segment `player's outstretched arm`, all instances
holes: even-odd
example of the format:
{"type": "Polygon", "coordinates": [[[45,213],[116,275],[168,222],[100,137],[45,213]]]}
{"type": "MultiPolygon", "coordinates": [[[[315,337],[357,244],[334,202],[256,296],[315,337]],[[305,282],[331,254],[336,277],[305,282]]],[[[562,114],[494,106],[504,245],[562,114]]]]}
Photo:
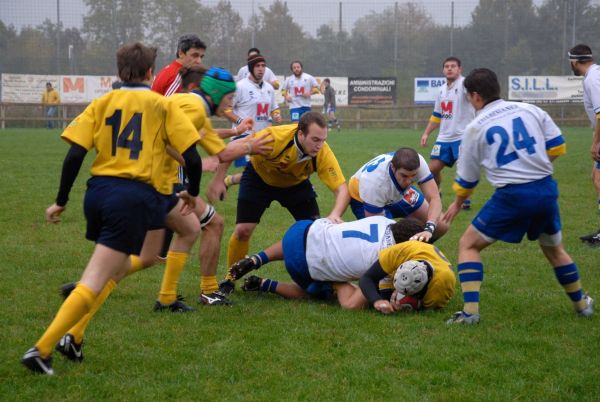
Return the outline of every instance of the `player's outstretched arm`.
{"type": "Polygon", "coordinates": [[[333,208],[327,218],[334,223],[343,223],[342,217],[350,201],[350,197],[348,188],[347,183],[343,182],[334,192],[335,196],[335,203],[333,208]]]}
{"type": "Polygon", "coordinates": [[[383,269],[378,259],[359,280],[359,285],[362,292],[371,305],[377,310],[384,314],[389,314],[395,311],[390,302],[382,298],[378,291],[378,284],[380,280],[384,278],[387,274],[383,269]]]}

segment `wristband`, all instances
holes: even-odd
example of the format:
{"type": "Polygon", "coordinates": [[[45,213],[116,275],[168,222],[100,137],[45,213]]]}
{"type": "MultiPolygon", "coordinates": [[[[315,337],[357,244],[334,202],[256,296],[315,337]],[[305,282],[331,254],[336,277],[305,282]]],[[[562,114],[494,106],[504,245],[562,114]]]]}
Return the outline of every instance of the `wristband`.
{"type": "Polygon", "coordinates": [[[424,228],[424,231],[426,231],[432,234],[433,234],[436,228],[436,224],[435,223],[431,221],[427,221],[424,228]]]}
{"type": "Polygon", "coordinates": [[[242,120],[242,118],[238,118],[236,121],[236,125],[237,125],[241,124],[242,120]]]}
{"type": "Polygon", "coordinates": [[[246,142],[246,154],[250,155],[252,151],[252,146],[250,142],[246,142]]]}

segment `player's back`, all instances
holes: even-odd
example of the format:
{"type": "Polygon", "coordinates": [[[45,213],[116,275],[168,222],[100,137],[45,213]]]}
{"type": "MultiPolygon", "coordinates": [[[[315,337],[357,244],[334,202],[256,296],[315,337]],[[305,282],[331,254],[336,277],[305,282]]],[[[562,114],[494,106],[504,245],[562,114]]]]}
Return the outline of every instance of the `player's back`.
{"type": "MultiPolygon", "coordinates": [[[[469,142],[481,152],[479,157],[481,165],[485,168],[488,179],[496,188],[511,184],[525,183],[541,179],[552,174],[553,167],[546,151],[564,142],[560,130],[554,123],[548,114],[536,106],[528,104],[513,102],[508,102],[500,99],[491,103],[482,110],[468,127],[465,135],[469,137],[469,142]]],[[[473,152],[475,148],[470,147],[466,152],[473,152]]]]}
{"type": "Polygon", "coordinates": [[[394,244],[393,235],[388,227],[395,222],[382,216],[375,216],[363,219],[335,225],[326,219],[316,220],[310,227],[307,238],[306,251],[306,256],[310,274],[314,280],[342,282],[357,280],[365,273],[377,259],[379,251],[394,244]]]}
{"type": "Polygon", "coordinates": [[[125,84],[121,89],[112,91],[93,101],[67,128],[62,135],[64,139],[78,144],[87,149],[95,148],[97,154],[91,169],[92,176],[109,176],[141,181],[152,185],[159,191],[167,194],[171,191],[161,182],[161,172],[167,158],[166,149],[167,141],[178,151],[183,151],[197,141],[198,137],[191,123],[178,108],[170,105],[166,98],[150,90],[149,86],[138,84],[125,84]]]}

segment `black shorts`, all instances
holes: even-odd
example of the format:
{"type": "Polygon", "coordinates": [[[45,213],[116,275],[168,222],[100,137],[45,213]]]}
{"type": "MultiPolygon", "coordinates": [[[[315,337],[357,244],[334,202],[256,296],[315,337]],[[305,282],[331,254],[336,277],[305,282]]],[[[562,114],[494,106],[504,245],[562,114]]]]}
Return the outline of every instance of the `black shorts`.
{"type": "Polygon", "coordinates": [[[311,219],[310,220],[318,219],[320,214],[318,205],[316,199],[317,196],[312,185],[308,179],[294,186],[285,188],[271,186],[264,182],[249,163],[245,169],[241,178],[238,196],[237,212],[236,223],[259,223],[264,212],[270,205],[272,201],[277,201],[292,214],[295,220],[311,219]]]}
{"type": "Polygon", "coordinates": [[[163,209],[157,192],[152,186],[137,181],[113,177],[103,177],[97,176],[88,180],[84,201],[84,211],[87,222],[86,238],[115,250],[128,254],[139,254],[143,244],[146,233],[150,226],[154,211],[163,209]]]}

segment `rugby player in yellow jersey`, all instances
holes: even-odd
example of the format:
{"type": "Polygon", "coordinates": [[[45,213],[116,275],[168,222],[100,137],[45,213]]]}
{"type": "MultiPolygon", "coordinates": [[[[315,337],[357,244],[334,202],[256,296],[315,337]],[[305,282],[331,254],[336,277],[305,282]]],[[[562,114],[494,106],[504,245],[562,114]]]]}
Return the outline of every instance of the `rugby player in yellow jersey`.
{"type": "MultiPolygon", "coordinates": [[[[177,182],[178,161],[184,162],[180,154],[174,153],[176,159],[168,158],[163,168],[161,182],[172,190],[164,205],[166,218],[164,223],[154,222],[146,234],[143,247],[139,255],[132,255],[130,259],[129,270],[114,277],[97,298],[89,313],[67,331],[55,348],[71,361],[83,361],[82,345],[84,333],[90,321],[118,282],[125,276],[156,264],[156,256],[162,244],[165,224],[177,234],[170,247],[158,301],[153,308],[157,311],[168,310],[174,312],[185,312],[194,310],[177,297],[177,284],[192,247],[201,229],[209,234],[204,236],[200,251],[202,281],[199,302],[205,304],[231,304],[219,291],[216,276],[216,272],[223,227],[223,219],[215,213],[214,208],[198,197],[192,214],[181,214],[182,201],[178,199],[173,191],[173,184],[177,182]]],[[[265,135],[244,140],[236,144],[231,143],[226,146],[220,136],[235,135],[236,131],[244,130],[253,122],[247,121],[240,128],[221,130],[219,135],[213,128],[207,113],[214,113],[220,115],[226,107],[230,107],[231,97],[236,85],[227,71],[219,69],[210,69],[206,77],[202,78],[206,69],[201,66],[195,66],[184,70],[182,81],[184,88],[197,88],[192,93],[171,95],[168,101],[179,107],[191,121],[200,135],[199,144],[210,154],[216,155],[224,161],[229,161],[247,153],[269,152],[272,148],[268,145],[271,140],[265,135]],[[199,88],[201,78],[203,90],[199,88]]],[[[76,284],[72,283],[63,286],[62,293],[67,297],[76,284]]]]}
{"type": "Polygon", "coordinates": [[[394,300],[390,301],[382,298],[378,290],[378,282],[389,275],[394,277],[394,286],[396,290],[406,296],[410,296],[418,300],[413,304],[407,300],[407,303],[419,308],[438,309],[446,306],[454,294],[456,278],[449,261],[439,249],[433,245],[415,240],[409,240],[380,251],[379,258],[359,280],[360,290],[371,306],[382,313],[387,314],[397,311],[399,307],[394,300]]]}
{"type": "MultiPolygon", "coordinates": [[[[291,213],[295,220],[316,219],[320,214],[315,192],[308,178],[314,171],[335,195],[335,204],[327,218],[334,223],[341,223],[343,214],[350,200],[346,182],[336,157],[327,143],[327,125],[322,115],[316,112],[307,112],[300,119],[299,123],[267,128],[253,135],[257,136],[269,131],[274,137],[273,149],[268,155],[253,155],[243,174],[238,195],[236,226],[229,241],[228,256],[228,267],[248,254],[250,238],[264,212],[270,205],[272,201],[277,201],[291,213]]],[[[229,293],[234,290],[234,284],[229,275],[219,284],[222,292],[229,293]]]]}
{"type": "Polygon", "coordinates": [[[138,43],[124,46],[117,51],[118,76],[124,83],[120,90],[110,92],[92,102],[67,128],[61,136],[71,147],[64,161],[59,192],[55,203],[46,210],[47,220],[57,223],[65,208],[71,188],[87,152],[94,147],[96,153],[84,200],[84,210],[87,222],[86,237],[96,243],[95,249],[77,285],[64,302],[51,324],[34,346],[26,352],[21,361],[32,372],[53,375],[51,352],[58,340],[90,310],[98,295],[112,279],[128,269],[129,255],[139,253],[154,213],[165,216],[161,203],[166,193],[160,175],[167,157],[166,148],[168,144],[182,155],[186,163],[190,180],[188,191],[181,194],[188,208],[193,208],[198,194],[201,172],[201,159],[194,145],[199,141],[197,131],[181,109],[149,89],[157,51],[138,43]]]}

